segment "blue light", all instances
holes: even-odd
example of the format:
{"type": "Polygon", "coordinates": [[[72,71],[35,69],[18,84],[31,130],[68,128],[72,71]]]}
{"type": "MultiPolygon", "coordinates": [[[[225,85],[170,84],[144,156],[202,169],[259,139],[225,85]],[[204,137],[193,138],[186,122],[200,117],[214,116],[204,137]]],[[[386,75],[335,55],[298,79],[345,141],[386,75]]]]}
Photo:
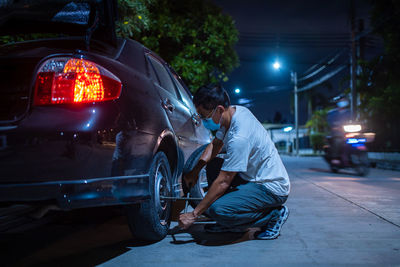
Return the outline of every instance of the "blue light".
{"type": "Polygon", "coordinates": [[[345,143],[350,144],[354,144],[358,143],[357,139],[355,138],[351,138],[347,139],[347,142],[345,143]]]}
{"type": "Polygon", "coordinates": [[[240,88],[236,88],[235,91],[236,94],[239,94],[241,92],[240,88]]]}
{"type": "Polygon", "coordinates": [[[290,132],[293,128],[292,126],[289,126],[282,129],[284,130],[282,131],[286,132],[290,132]]]}
{"type": "Polygon", "coordinates": [[[361,143],[357,143],[359,144],[351,144],[352,147],[365,147],[365,144],[361,143]]]}
{"type": "Polygon", "coordinates": [[[364,143],[366,142],[366,138],[348,138],[346,142],[348,144],[353,144],[364,143]]]}
{"type": "Polygon", "coordinates": [[[275,70],[279,70],[281,67],[281,66],[280,62],[276,61],[273,63],[273,67],[275,70]]]}

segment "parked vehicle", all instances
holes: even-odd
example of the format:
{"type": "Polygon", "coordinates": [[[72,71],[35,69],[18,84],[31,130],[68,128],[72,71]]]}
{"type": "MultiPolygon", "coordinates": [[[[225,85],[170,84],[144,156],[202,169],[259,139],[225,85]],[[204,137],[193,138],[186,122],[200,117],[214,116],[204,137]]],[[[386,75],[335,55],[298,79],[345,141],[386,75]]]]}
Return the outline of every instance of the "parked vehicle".
{"type": "Polygon", "coordinates": [[[329,136],[327,138],[327,143],[324,147],[324,157],[333,172],[337,172],[341,169],[350,168],[355,170],[358,175],[363,176],[367,175],[369,172],[369,168],[370,164],[368,158],[366,143],[374,141],[375,133],[366,133],[362,132],[362,126],[359,124],[349,124],[343,126],[343,135],[329,136]]]}
{"type": "Polygon", "coordinates": [[[136,237],[148,240],[159,240],[165,237],[170,224],[171,200],[162,197],[178,197],[182,195],[181,182],[182,172],[186,161],[195,150],[210,142],[210,133],[203,126],[196,112],[190,93],[177,73],[156,54],[134,40],[117,38],[114,29],[116,1],[23,1],[10,1],[0,8],[0,27],[2,35],[19,35],[26,39],[30,36],[47,36],[47,39],[33,40],[7,44],[0,46],[0,204],[27,203],[38,205],[55,205],[63,210],[125,204],[130,228],[136,237]]]}

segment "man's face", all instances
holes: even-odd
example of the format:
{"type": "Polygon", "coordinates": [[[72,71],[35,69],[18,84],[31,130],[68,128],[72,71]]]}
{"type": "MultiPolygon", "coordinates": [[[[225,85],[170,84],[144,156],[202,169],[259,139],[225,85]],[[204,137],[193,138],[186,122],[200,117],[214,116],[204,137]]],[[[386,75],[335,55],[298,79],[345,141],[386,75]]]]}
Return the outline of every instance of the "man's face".
{"type": "Polygon", "coordinates": [[[205,120],[211,118],[215,123],[219,124],[223,113],[225,110],[225,108],[221,105],[219,105],[214,109],[209,110],[204,108],[202,105],[196,107],[197,112],[199,115],[200,119],[205,120]]]}
{"type": "Polygon", "coordinates": [[[206,109],[201,105],[196,107],[196,110],[199,115],[200,119],[204,120],[210,118],[214,115],[215,111],[215,109],[210,110],[206,109]]]}

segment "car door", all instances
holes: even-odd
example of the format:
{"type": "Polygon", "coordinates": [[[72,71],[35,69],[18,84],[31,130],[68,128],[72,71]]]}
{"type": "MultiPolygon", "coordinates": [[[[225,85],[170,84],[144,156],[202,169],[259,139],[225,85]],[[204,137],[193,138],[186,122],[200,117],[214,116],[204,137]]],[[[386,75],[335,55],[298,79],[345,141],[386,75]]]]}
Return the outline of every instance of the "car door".
{"type": "Polygon", "coordinates": [[[183,104],[190,110],[191,114],[192,121],[195,127],[195,133],[198,145],[202,145],[210,143],[211,138],[210,140],[211,135],[210,131],[205,128],[202,123],[200,118],[197,113],[196,109],[192,100],[192,96],[190,92],[187,88],[184,83],[178,75],[172,70],[171,71],[172,77],[177,89],[180,96],[180,99],[183,104]]]}
{"type": "Polygon", "coordinates": [[[183,152],[185,161],[189,156],[198,146],[198,144],[195,132],[195,126],[192,120],[192,113],[189,108],[184,105],[180,100],[180,96],[173,81],[170,73],[163,62],[150,53],[146,55],[151,64],[152,70],[149,71],[154,72],[157,79],[155,79],[155,86],[160,95],[161,103],[160,103],[166,112],[176,135],[178,139],[179,145],[183,152]]]}

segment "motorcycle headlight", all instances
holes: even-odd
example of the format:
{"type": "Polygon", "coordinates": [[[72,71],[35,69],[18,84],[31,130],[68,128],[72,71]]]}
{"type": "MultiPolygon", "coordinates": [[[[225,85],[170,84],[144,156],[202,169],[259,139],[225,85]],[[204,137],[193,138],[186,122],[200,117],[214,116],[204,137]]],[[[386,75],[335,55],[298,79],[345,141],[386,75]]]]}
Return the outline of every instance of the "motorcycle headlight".
{"type": "Polygon", "coordinates": [[[361,125],[357,124],[357,125],[355,124],[353,125],[344,125],[343,128],[345,132],[357,132],[361,131],[362,128],[361,125]]]}

